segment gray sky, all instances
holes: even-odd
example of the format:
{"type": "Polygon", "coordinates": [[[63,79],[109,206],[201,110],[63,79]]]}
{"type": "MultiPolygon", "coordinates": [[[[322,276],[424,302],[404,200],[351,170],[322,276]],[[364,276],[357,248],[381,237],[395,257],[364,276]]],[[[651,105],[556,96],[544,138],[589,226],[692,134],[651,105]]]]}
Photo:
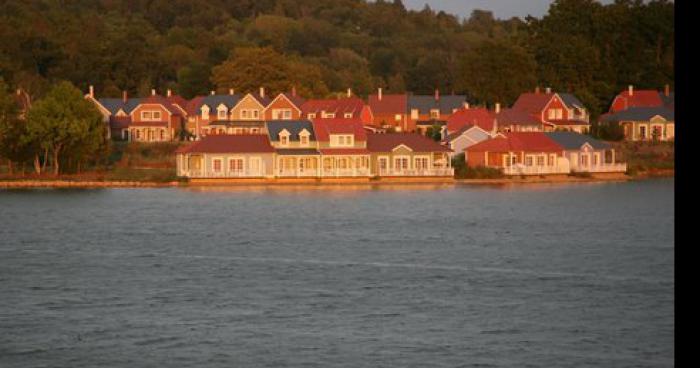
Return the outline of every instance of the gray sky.
{"type": "MultiPolygon", "coordinates": [[[[516,16],[523,18],[529,14],[539,18],[546,13],[553,0],[403,0],[404,5],[410,9],[422,10],[426,3],[434,10],[442,10],[463,17],[469,17],[473,9],[491,10],[496,18],[507,19],[516,16]]],[[[612,3],[614,0],[602,0],[601,3],[612,3]]]]}

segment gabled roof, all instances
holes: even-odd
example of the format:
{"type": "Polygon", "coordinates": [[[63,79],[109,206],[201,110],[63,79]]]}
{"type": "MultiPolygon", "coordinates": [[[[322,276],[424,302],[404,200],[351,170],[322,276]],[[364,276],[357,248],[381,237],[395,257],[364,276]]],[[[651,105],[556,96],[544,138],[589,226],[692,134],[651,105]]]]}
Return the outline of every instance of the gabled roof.
{"type": "Polygon", "coordinates": [[[514,151],[537,152],[557,152],[562,151],[562,147],[542,132],[515,132],[513,133],[505,133],[503,137],[498,137],[480,142],[465,149],[465,151],[474,152],[510,152],[514,151]]]}
{"type": "Polygon", "coordinates": [[[410,95],[408,98],[408,112],[417,108],[420,114],[429,114],[431,109],[439,109],[441,114],[452,114],[454,109],[458,109],[463,107],[466,100],[466,95],[440,95],[437,100],[434,95],[410,95]]]}
{"type": "Polygon", "coordinates": [[[524,111],[517,110],[512,108],[507,108],[502,110],[497,114],[495,114],[495,117],[499,126],[506,125],[541,125],[542,123],[536,118],[530,114],[524,111]]]}
{"type": "Polygon", "coordinates": [[[354,118],[359,117],[365,104],[362,99],[355,97],[348,97],[350,98],[330,99],[316,99],[308,100],[303,104],[301,109],[304,116],[306,116],[310,113],[314,113],[318,114],[322,111],[328,113],[334,113],[336,114],[335,118],[344,118],[344,113],[352,113],[354,118]]]}
{"type": "Polygon", "coordinates": [[[427,137],[416,133],[371,133],[367,135],[367,149],[371,152],[391,152],[396,148],[403,145],[415,152],[450,152],[450,149],[427,137]]]}
{"type": "Polygon", "coordinates": [[[264,107],[266,107],[271,103],[272,99],[271,99],[267,96],[262,96],[258,93],[251,93],[250,95],[258,102],[264,107]]]}
{"type": "Polygon", "coordinates": [[[303,104],[304,104],[306,100],[302,97],[288,92],[283,92],[285,93],[280,93],[285,97],[301,111],[301,108],[303,104]]]}
{"type": "Polygon", "coordinates": [[[356,118],[350,119],[336,118],[328,119],[313,119],[313,125],[315,134],[317,141],[330,141],[330,134],[353,134],[355,141],[367,141],[367,133],[360,119],[356,118]]]}
{"type": "Polygon", "coordinates": [[[122,98],[101,98],[96,100],[104,107],[113,115],[117,113],[121,108],[127,114],[129,114],[140,104],[143,99],[141,98],[129,98],[125,103],[122,98]]]}
{"type": "Polygon", "coordinates": [[[635,107],[660,107],[664,105],[664,103],[661,97],[663,94],[655,90],[633,90],[631,96],[628,90],[619,93],[615,99],[621,99],[625,101],[625,105],[627,109],[635,107]]]}
{"type": "Polygon", "coordinates": [[[492,112],[484,108],[462,108],[451,115],[447,122],[447,132],[454,132],[467,125],[476,125],[485,130],[490,131],[493,129],[495,114],[492,112]]]}
{"type": "Polygon", "coordinates": [[[198,96],[192,99],[187,105],[187,113],[193,115],[201,114],[201,106],[207,105],[211,112],[216,111],[217,107],[222,104],[229,110],[233,108],[237,104],[241,98],[241,96],[237,94],[222,94],[218,95],[214,95],[198,96]]]}
{"type": "Polygon", "coordinates": [[[109,118],[109,124],[111,129],[124,129],[128,128],[131,123],[131,117],[127,115],[128,116],[119,116],[111,115],[109,118]]]}
{"type": "Polygon", "coordinates": [[[647,121],[658,115],[669,121],[674,121],[674,110],[663,107],[635,107],[624,110],[618,112],[601,115],[601,121],[606,122],[633,121],[647,121]]]}
{"type": "Polygon", "coordinates": [[[574,95],[570,93],[557,93],[568,108],[572,108],[585,109],[585,105],[574,95]]]}
{"type": "Polygon", "coordinates": [[[522,93],[513,105],[511,109],[525,112],[529,114],[540,114],[555,95],[554,93],[537,93],[530,92],[526,93],[522,93]]]}
{"type": "Polygon", "coordinates": [[[404,94],[382,94],[382,98],[380,101],[377,94],[373,94],[368,97],[368,104],[374,114],[385,115],[406,114],[408,110],[408,95],[404,94]]]}
{"type": "Polygon", "coordinates": [[[175,153],[272,153],[274,150],[269,141],[267,135],[209,135],[189,145],[178,148],[175,153]]]}
{"type": "MultiPolygon", "coordinates": [[[[183,111],[175,106],[166,98],[160,95],[152,95],[145,98],[141,99],[140,103],[136,107],[140,105],[149,104],[155,104],[163,106],[167,111],[174,115],[183,115],[183,111]]],[[[133,112],[133,108],[132,110],[129,114],[133,112]]]]}
{"type": "Polygon", "coordinates": [[[450,142],[454,140],[462,135],[466,132],[472,129],[476,129],[481,131],[485,134],[489,135],[489,131],[487,131],[480,127],[476,125],[470,124],[468,124],[456,131],[447,135],[441,142],[446,143],[450,142]]]}
{"type": "Polygon", "coordinates": [[[316,140],[313,123],[307,120],[273,120],[266,123],[270,141],[279,141],[279,133],[285,130],[290,133],[289,141],[299,141],[299,135],[304,129],[310,133],[309,137],[309,141],[314,141],[316,140]]]}
{"type": "Polygon", "coordinates": [[[580,149],[584,144],[588,143],[595,149],[607,149],[611,147],[608,143],[595,139],[589,136],[573,132],[547,132],[546,135],[563,148],[568,150],[573,149],[580,149]]]}

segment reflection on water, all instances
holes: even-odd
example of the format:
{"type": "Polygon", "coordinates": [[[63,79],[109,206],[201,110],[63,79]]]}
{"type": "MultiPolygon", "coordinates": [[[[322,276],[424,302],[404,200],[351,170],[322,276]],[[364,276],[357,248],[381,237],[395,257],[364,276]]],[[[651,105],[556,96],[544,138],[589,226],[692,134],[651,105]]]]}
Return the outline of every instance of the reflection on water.
{"type": "Polygon", "coordinates": [[[523,362],[536,367],[672,367],[674,363],[674,236],[673,179],[623,183],[547,184],[484,186],[427,184],[395,185],[274,185],[152,189],[46,190],[0,191],[0,367],[80,366],[97,367],[151,366],[156,367],[450,367],[465,366],[521,367],[523,362]]]}

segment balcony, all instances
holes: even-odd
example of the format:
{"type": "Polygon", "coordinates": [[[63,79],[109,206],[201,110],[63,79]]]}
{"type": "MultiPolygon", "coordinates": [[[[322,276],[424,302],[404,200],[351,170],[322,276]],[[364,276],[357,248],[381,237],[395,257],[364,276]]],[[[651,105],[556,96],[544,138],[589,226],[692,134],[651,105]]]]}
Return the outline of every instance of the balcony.
{"type": "Polygon", "coordinates": [[[408,177],[418,177],[441,176],[447,176],[451,177],[454,176],[454,168],[433,168],[431,169],[380,169],[377,174],[379,176],[385,176],[408,177]]]}

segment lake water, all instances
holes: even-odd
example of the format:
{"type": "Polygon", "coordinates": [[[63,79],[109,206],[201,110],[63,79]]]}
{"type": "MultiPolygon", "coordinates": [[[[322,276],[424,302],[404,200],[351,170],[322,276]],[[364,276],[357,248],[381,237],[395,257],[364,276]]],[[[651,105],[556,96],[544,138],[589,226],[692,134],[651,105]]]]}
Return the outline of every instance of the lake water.
{"type": "Polygon", "coordinates": [[[0,367],[414,367],[670,367],[674,365],[674,180],[652,180],[640,182],[487,187],[472,186],[322,187],[272,187],[211,189],[117,189],[0,191],[0,367]]]}

